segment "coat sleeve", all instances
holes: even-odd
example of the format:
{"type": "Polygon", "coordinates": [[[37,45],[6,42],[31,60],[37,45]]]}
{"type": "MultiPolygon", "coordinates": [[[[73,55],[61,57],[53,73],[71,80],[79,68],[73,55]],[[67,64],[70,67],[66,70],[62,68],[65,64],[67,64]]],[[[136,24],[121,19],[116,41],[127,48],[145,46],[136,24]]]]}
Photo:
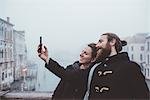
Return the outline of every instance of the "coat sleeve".
{"type": "Polygon", "coordinates": [[[149,90],[147,84],[146,84],[144,75],[142,74],[140,66],[136,63],[134,62],[130,62],[132,63],[128,64],[128,68],[127,65],[124,70],[124,72],[122,74],[124,74],[124,78],[128,79],[127,80],[127,83],[129,82],[130,84],[131,85],[127,84],[128,85],[132,87],[130,88],[132,88],[130,92],[132,91],[134,98],[139,99],[149,100],[149,90]],[[126,72],[128,73],[124,73],[125,72],[126,72]]]}
{"type": "Polygon", "coordinates": [[[59,65],[59,63],[50,58],[49,60],[49,64],[45,64],[45,67],[50,71],[60,78],[62,78],[66,80],[73,80],[77,78],[77,75],[80,75],[77,73],[81,73],[77,71],[72,69],[73,70],[69,70],[67,69],[71,69],[72,65],[67,66],[66,70],[63,66],[59,65]]]}

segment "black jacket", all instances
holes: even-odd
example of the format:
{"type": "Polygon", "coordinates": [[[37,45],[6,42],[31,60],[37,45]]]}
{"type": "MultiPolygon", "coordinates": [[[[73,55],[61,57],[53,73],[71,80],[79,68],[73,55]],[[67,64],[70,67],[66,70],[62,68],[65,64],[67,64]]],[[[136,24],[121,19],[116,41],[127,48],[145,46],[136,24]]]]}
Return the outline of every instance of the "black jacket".
{"type": "Polygon", "coordinates": [[[50,58],[48,66],[46,63],[45,67],[57,76],[61,78],[61,80],[56,88],[52,97],[53,100],[64,99],[64,100],[68,99],[70,100],[75,99],[73,100],[79,99],[77,100],[82,99],[83,99],[85,92],[86,92],[87,80],[89,69],[85,69],[85,70],[80,69],[80,65],[79,62],[76,62],[73,64],[66,67],[68,68],[64,69],[64,67],[60,66],[57,62],[51,59],[50,58]]]}
{"type": "Polygon", "coordinates": [[[128,56],[127,53],[123,52],[125,53],[120,53],[111,57],[107,58],[99,65],[95,68],[92,80],[91,82],[89,99],[95,100],[96,99],[105,99],[122,100],[120,99],[127,100],[135,100],[137,99],[144,100],[149,98],[149,91],[143,75],[141,72],[140,66],[137,63],[130,61],[128,56]]]}

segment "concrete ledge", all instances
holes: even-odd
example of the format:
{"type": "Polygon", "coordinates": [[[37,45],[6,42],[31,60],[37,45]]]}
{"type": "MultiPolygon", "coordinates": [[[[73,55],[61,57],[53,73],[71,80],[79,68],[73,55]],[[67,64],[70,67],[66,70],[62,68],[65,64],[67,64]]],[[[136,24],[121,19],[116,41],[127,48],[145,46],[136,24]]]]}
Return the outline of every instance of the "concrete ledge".
{"type": "Polygon", "coordinates": [[[7,91],[0,91],[0,97],[3,96],[9,92],[9,90],[7,91]]]}
{"type": "Polygon", "coordinates": [[[52,92],[37,92],[33,91],[35,92],[25,91],[27,92],[10,92],[1,97],[2,99],[9,100],[14,100],[16,99],[19,100],[17,99],[21,100],[19,99],[26,100],[31,100],[29,99],[36,100],[51,100],[52,94],[52,92]]]}

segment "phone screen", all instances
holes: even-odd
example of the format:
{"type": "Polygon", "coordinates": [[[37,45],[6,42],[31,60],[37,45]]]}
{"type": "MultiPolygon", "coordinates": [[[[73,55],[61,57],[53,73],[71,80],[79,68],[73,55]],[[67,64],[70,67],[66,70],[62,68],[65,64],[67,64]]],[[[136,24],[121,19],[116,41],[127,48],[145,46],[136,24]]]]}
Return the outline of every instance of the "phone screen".
{"type": "Polygon", "coordinates": [[[40,36],[40,45],[42,45],[42,36],[40,36]]]}
{"type": "Polygon", "coordinates": [[[41,54],[42,46],[42,36],[40,36],[40,46],[39,51],[41,54]]]}

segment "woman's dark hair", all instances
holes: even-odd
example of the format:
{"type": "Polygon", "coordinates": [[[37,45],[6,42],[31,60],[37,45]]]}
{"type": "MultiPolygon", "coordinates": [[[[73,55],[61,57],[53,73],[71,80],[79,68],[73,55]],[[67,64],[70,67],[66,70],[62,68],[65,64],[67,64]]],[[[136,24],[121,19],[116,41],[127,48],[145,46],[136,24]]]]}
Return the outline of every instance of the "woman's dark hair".
{"type": "Polygon", "coordinates": [[[91,43],[87,45],[90,47],[91,47],[92,51],[92,58],[95,58],[97,54],[96,44],[95,43],[91,43]]]}

